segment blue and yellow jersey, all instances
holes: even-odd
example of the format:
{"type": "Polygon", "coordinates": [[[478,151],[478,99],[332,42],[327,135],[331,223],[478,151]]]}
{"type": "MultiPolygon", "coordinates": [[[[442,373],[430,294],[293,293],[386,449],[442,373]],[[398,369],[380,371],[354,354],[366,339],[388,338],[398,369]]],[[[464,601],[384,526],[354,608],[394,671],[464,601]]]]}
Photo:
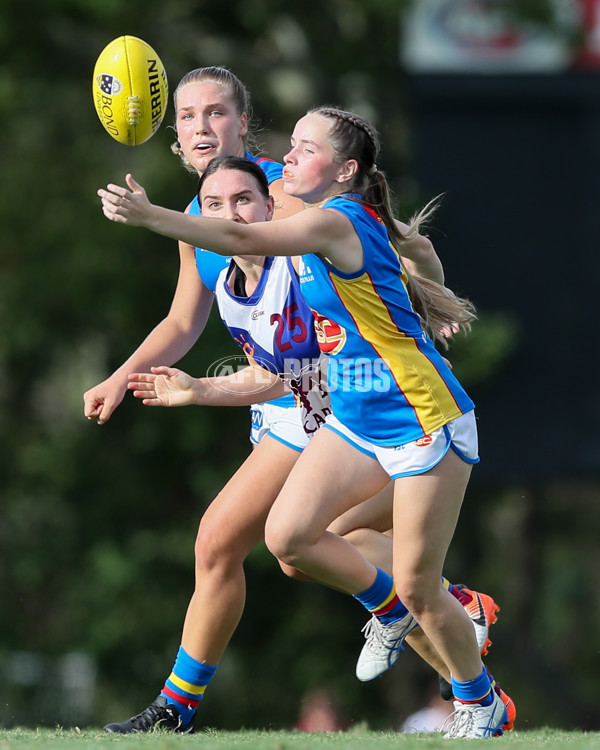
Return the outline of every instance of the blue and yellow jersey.
{"type": "Polygon", "coordinates": [[[315,316],[320,349],[330,356],[328,374],[332,410],[338,419],[356,434],[378,445],[395,446],[410,442],[431,433],[475,406],[420,325],[420,317],[413,311],[407,292],[407,278],[398,253],[391,244],[386,228],[374,212],[349,196],[336,196],[323,205],[323,209],[336,209],[350,219],[362,243],[364,255],[364,266],[356,273],[343,273],[315,254],[304,255],[300,267],[301,288],[315,316]]]}

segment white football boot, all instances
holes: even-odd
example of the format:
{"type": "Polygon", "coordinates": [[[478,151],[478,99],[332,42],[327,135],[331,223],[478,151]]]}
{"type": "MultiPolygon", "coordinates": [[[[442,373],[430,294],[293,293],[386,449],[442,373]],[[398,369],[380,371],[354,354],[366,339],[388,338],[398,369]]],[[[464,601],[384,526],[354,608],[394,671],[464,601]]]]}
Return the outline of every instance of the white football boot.
{"type": "Polygon", "coordinates": [[[508,721],[506,706],[500,697],[493,691],[494,699],[488,707],[480,704],[464,704],[458,701],[454,701],[454,711],[443,728],[447,730],[443,738],[454,738],[473,739],[494,737],[503,734],[503,727],[508,721]]]}
{"type": "Polygon", "coordinates": [[[396,664],[400,654],[404,649],[403,643],[406,636],[419,624],[408,612],[403,618],[389,625],[383,624],[375,614],[363,629],[366,641],[359,656],[356,667],[356,676],[361,681],[369,681],[378,677],[396,664]]]}

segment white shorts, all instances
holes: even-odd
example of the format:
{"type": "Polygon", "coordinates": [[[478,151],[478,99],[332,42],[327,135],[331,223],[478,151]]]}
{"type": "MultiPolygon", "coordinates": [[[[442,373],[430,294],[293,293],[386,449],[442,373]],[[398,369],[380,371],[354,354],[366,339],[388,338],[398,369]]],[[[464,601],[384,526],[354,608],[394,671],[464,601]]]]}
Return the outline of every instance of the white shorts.
{"type": "Polygon", "coordinates": [[[251,423],[250,440],[255,446],[267,435],[283,443],[296,451],[301,452],[308,444],[309,438],[303,427],[303,410],[298,407],[284,407],[269,403],[251,405],[251,423]]]}
{"type": "Polygon", "coordinates": [[[327,417],[325,427],[335,432],[360,451],[377,460],[392,479],[425,473],[440,462],[450,448],[466,463],[474,464],[479,462],[478,449],[477,429],[474,411],[472,410],[448,423],[431,434],[408,443],[395,446],[382,446],[376,445],[359,436],[347,428],[333,415],[327,417]]]}

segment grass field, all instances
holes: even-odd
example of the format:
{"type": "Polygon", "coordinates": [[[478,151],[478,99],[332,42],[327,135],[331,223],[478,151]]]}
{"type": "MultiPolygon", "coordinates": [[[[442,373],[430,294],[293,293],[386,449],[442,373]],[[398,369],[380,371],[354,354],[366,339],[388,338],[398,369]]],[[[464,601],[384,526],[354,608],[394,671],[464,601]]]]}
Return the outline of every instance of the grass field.
{"type": "Polygon", "coordinates": [[[204,730],[193,735],[183,736],[164,733],[133,735],[109,735],[99,730],[14,730],[0,730],[0,750],[39,750],[44,747],[50,750],[90,750],[94,748],[109,750],[171,750],[176,748],[194,750],[220,750],[240,748],[240,750],[378,750],[432,750],[451,747],[462,749],[483,746],[488,742],[501,743],[530,750],[564,750],[566,745],[577,750],[598,750],[600,746],[600,734],[547,729],[525,732],[515,731],[493,740],[445,740],[438,734],[403,735],[391,732],[374,732],[361,729],[354,729],[345,733],[323,733],[317,734],[283,731],[245,731],[235,732],[204,730]]]}

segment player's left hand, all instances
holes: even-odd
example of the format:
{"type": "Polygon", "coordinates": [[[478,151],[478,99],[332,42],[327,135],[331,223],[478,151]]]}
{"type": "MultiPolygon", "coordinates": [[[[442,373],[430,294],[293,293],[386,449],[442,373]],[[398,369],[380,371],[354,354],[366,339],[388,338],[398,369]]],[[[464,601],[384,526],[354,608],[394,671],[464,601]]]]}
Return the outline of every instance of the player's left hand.
{"type": "Polygon", "coordinates": [[[133,373],[128,376],[128,389],[133,391],[135,397],[141,399],[143,404],[149,406],[183,406],[196,403],[194,386],[197,380],[178,369],[161,366],[151,368],[151,373],[133,373]]]}

